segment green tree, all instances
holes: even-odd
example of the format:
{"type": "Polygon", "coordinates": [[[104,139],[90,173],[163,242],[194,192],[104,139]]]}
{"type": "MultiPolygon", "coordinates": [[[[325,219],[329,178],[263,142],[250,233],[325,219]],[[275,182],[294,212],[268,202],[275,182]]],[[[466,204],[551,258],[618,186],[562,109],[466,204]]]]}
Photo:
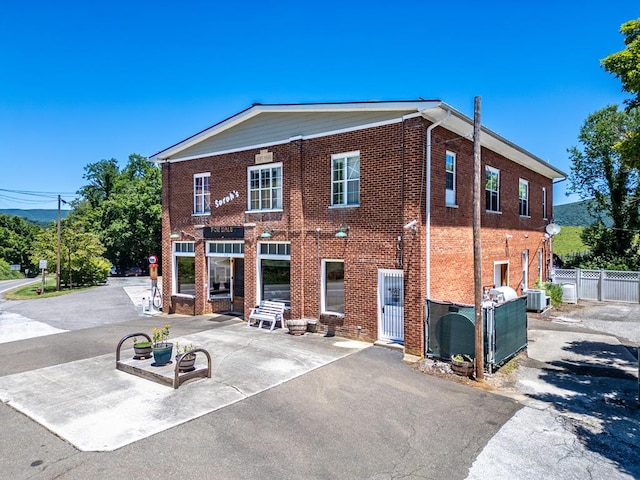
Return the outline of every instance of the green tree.
{"type": "MultiPolygon", "coordinates": [[[[94,285],[105,281],[109,273],[110,267],[110,262],[102,256],[105,249],[95,234],[84,231],[81,225],[68,220],[63,220],[60,245],[61,249],[60,277],[61,285],[71,288],[80,285],[94,285]]],[[[49,272],[57,272],[57,229],[51,228],[41,232],[34,241],[32,252],[32,259],[35,263],[41,259],[47,259],[49,272]]]]}
{"type": "Polygon", "coordinates": [[[74,204],[73,218],[87,230],[96,233],[106,249],[105,256],[121,270],[136,265],[144,266],[149,255],[160,252],[161,236],[161,171],[143,156],[131,154],[126,165],[120,172],[113,160],[100,162],[87,166],[85,178],[91,182],[80,190],[81,199],[74,204]]]}
{"type": "Polygon", "coordinates": [[[35,237],[42,229],[17,216],[12,216],[0,214],[0,259],[4,260],[9,264],[17,264],[21,265],[22,272],[26,269],[35,273],[38,263],[33,263],[30,255],[31,245],[35,237]]]}
{"type": "Polygon", "coordinates": [[[108,200],[115,189],[119,178],[119,169],[117,160],[113,158],[109,160],[103,160],[86,166],[83,178],[89,181],[89,184],[81,188],[77,193],[87,200],[92,207],[96,208],[103,202],[108,200]]]}
{"type": "MultiPolygon", "coordinates": [[[[620,31],[624,37],[625,49],[608,56],[600,61],[606,71],[614,75],[622,81],[622,90],[631,94],[631,98],[626,100],[627,110],[631,110],[640,107],[640,18],[626,22],[622,25],[620,31]]],[[[615,148],[624,155],[625,160],[634,166],[640,168],[640,132],[636,129],[630,129],[620,138],[615,148]]]]}
{"type": "Polygon", "coordinates": [[[591,198],[595,200],[591,205],[594,215],[600,218],[597,224],[602,224],[602,228],[596,227],[584,231],[583,240],[594,252],[610,252],[618,257],[631,260],[636,254],[635,238],[640,221],[637,199],[640,195],[640,185],[638,179],[638,171],[629,160],[627,149],[621,147],[621,141],[627,137],[629,132],[636,132],[640,126],[640,112],[636,109],[619,111],[617,106],[612,105],[590,115],[581,128],[579,138],[582,148],[574,147],[568,150],[572,164],[569,179],[571,192],[579,195],[582,199],[591,198]],[[605,214],[614,221],[610,232],[603,232],[605,214]]]}
{"type": "Polygon", "coordinates": [[[622,24],[620,31],[624,37],[625,49],[608,56],[600,61],[606,71],[614,75],[622,81],[622,90],[634,96],[626,102],[630,109],[640,106],[640,19],[635,19],[622,24]]]}

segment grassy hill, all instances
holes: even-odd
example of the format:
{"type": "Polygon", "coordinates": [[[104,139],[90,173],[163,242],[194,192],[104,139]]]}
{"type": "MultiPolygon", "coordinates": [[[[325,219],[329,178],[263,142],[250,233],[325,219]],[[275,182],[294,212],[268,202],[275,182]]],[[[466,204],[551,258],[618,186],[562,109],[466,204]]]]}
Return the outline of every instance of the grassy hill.
{"type": "MultiPolygon", "coordinates": [[[[553,220],[562,227],[566,225],[571,226],[579,226],[583,227],[591,225],[597,218],[591,215],[588,210],[589,205],[594,200],[585,200],[583,201],[560,205],[554,205],[553,210],[553,220]]],[[[613,225],[610,219],[606,218],[604,223],[608,226],[613,225]]]]}
{"type": "Polygon", "coordinates": [[[580,235],[585,228],[581,226],[566,226],[561,226],[561,231],[553,239],[553,250],[555,254],[562,255],[579,252],[584,252],[590,249],[582,242],[580,235]]]}
{"type": "MultiPolygon", "coordinates": [[[[0,214],[3,214],[11,216],[18,216],[38,225],[47,226],[52,222],[56,222],[58,213],[57,209],[0,209],[0,214]]],[[[61,210],[61,218],[65,218],[69,211],[70,210],[61,210]]]]}

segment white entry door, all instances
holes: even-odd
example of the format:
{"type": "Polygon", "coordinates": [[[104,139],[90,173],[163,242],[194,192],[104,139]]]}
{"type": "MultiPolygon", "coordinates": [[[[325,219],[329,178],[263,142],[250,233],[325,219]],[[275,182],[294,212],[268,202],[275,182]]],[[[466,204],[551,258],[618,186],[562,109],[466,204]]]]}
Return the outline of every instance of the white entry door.
{"type": "Polygon", "coordinates": [[[379,300],[378,327],[378,339],[404,343],[404,293],[403,270],[378,269],[378,296],[379,300]]]}

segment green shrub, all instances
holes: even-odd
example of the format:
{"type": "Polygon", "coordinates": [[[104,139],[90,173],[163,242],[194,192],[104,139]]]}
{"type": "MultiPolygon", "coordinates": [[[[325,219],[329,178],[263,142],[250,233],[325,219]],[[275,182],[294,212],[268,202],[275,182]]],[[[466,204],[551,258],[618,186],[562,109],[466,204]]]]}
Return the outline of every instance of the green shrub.
{"type": "Polygon", "coordinates": [[[0,280],[15,279],[23,278],[25,276],[19,271],[11,270],[9,263],[2,259],[0,259],[0,280]]]}
{"type": "Polygon", "coordinates": [[[550,297],[551,305],[556,306],[560,305],[562,302],[563,293],[563,289],[561,284],[555,284],[547,281],[544,285],[545,293],[550,297]]]}

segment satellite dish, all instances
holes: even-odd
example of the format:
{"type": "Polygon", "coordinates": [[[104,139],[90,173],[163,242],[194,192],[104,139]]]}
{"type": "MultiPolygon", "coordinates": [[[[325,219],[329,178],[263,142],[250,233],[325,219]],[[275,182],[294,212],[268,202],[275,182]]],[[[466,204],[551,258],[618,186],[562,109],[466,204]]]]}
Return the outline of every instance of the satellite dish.
{"type": "Polygon", "coordinates": [[[551,223],[547,225],[545,229],[548,234],[552,236],[553,236],[559,233],[561,229],[560,226],[554,223],[551,223]]]}

